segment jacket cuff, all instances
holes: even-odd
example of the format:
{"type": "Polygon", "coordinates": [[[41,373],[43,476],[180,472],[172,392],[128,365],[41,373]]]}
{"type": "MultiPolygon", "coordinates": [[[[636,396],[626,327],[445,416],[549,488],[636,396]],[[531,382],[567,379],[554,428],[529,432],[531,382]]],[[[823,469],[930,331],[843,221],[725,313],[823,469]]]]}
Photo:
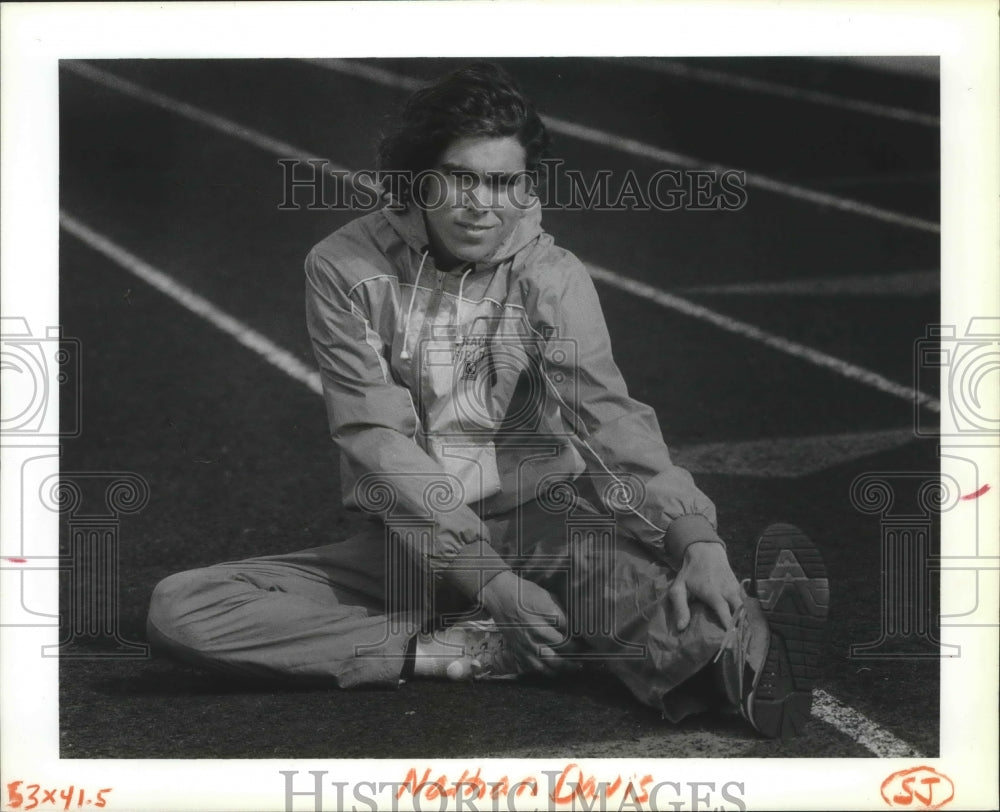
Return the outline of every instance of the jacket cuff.
{"type": "Polygon", "coordinates": [[[480,539],[462,547],[443,572],[449,583],[470,599],[476,599],[479,593],[486,584],[502,572],[511,569],[507,563],[491,546],[487,541],[480,539]]]}
{"type": "Polygon", "coordinates": [[[663,540],[664,550],[668,562],[673,569],[679,570],[682,564],[685,551],[692,543],[704,541],[715,542],[725,545],[707,518],[701,514],[686,514],[674,519],[668,526],[663,540]]]}

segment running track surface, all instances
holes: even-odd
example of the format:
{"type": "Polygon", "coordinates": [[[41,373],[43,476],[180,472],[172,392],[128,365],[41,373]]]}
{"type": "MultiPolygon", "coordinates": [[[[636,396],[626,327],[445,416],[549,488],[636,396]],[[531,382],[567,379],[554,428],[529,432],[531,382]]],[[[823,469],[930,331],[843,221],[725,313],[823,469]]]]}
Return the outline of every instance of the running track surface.
{"type": "MultiPolygon", "coordinates": [[[[600,674],[561,683],[407,684],[397,691],[276,690],[268,685],[238,684],[157,659],[61,662],[61,757],[873,756],[938,753],[938,662],[933,659],[854,659],[849,647],[878,639],[882,625],[880,521],[851,506],[850,484],[862,472],[936,472],[935,444],[914,435],[914,420],[935,421],[937,376],[914,375],[914,344],[937,319],[939,299],[939,146],[937,81],[831,61],[792,59],[634,60],[503,60],[545,113],[567,167],[647,177],[659,168],[730,168],[747,172],[747,204],[738,211],[548,211],[545,227],[586,262],[598,284],[619,364],[634,396],[655,406],[668,443],[716,503],[738,576],[749,572],[754,533],[770,520],[788,520],[807,528],[828,559],[833,601],[824,675],[807,734],[790,745],[760,741],[735,718],[709,716],[671,728],[600,674]]],[[[61,71],[61,324],[82,343],[84,432],[63,448],[63,471],[134,471],[150,482],[151,503],[121,525],[120,620],[123,635],[141,641],[148,594],[159,579],[179,569],[325,543],[349,536],[364,520],[340,508],[337,459],[330,443],[303,321],[301,263],[310,246],[354,216],[345,210],[279,210],[284,193],[280,158],[321,157],[347,170],[371,168],[373,139],[409,88],[455,64],[447,60],[65,62],[61,71]]]]}

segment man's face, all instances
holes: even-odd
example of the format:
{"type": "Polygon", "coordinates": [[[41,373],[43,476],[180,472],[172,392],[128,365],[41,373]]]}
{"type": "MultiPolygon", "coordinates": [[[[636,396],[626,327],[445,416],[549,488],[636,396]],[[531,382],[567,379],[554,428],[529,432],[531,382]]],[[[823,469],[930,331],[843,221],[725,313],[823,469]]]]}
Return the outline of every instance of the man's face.
{"type": "Polygon", "coordinates": [[[499,137],[469,137],[455,140],[444,151],[434,172],[423,184],[421,197],[432,251],[440,269],[451,270],[467,263],[482,261],[490,257],[513,230],[530,200],[524,149],[514,136],[499,137]]]}

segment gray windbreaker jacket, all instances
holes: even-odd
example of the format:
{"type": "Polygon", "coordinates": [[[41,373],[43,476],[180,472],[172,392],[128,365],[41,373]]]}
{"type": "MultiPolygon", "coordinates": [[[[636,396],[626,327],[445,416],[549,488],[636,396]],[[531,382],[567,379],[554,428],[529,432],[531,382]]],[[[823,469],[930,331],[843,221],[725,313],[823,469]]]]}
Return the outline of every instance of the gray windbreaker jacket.
{"type": "Polygon", "coordinates": [[[331,433],[341,452],[343,502],[390,519],[417,517],[430,532],[406,534],[411,550],[430,570],[472,597],[482,584],[480,570],[496,572],[507,567],[492,549],[484,518],[536,498],[556,500],[568,481],[615,517],[618,527],[661,551],[672,566],[678,567],[685,548],[694,541],[718,541],[714,505],[695,486],[689,473],[673,464],[652,409],[630,398],[611,352],[610,340],[594,286],[583,265],[542,230],[540,206],[526,210],[510,236],[488,261],[468,265],[459,273],[438,271],[430,254],[422,211],[382,209],[354,220],[315,246],[305,260],[307,325],[320,370],[331,433]]]}

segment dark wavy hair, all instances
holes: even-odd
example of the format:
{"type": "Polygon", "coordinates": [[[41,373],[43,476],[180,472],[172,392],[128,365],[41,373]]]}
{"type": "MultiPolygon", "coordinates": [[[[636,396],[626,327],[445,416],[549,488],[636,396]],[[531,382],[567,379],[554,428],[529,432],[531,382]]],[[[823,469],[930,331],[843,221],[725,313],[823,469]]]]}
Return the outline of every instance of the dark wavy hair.
{"type": "Polygon", "coordinates": [[[442,154],[453,141],[465,137],[496,137],[515,136],[525,150],[527,171],[536,174],[543,157],[547,156],[550,140],[546,128],[532,105],[512,78],[500,66],[487,62],[475,62],[447,74],[429,86],[416,91],[410,96],[397,120],[381,138],[378,146],[376,168],[381,173],[394,173],[391,178],[383,178],[383,191],[394,203],[407,204],[413,195],[408,181],[418,173],[435,167],[442,154]]]}

